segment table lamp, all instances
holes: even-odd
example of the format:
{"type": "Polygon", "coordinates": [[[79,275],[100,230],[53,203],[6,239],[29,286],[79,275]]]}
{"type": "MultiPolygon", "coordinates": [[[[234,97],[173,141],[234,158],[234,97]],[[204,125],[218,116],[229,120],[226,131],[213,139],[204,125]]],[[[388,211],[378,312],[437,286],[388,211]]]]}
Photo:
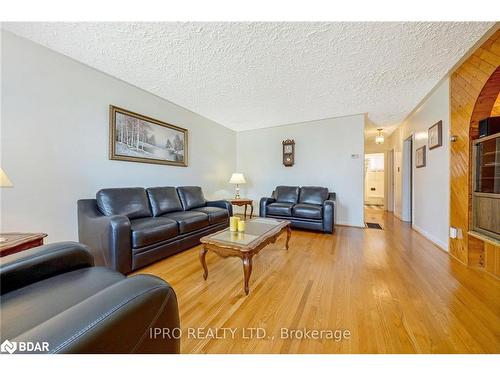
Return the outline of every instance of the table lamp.
{"type": "Polygon", "coordinates": [[[241,173],[233,173],[230,179],[229,183],[234,184],[236,184],[236,192],[235,199],[240,199],[239,186],[239,184],[243,184],[247,182],[246,181],[244,175],[241,173]]]}
{"type": "MultiPolygon", "coordinates": [[[[0,187],[11,187],[13,186],[11,182],[7,176],[0,167],[0,187]]],[[[0,236],[0,243],[6,242],[8,240],[5,238],[0,236]]]]}

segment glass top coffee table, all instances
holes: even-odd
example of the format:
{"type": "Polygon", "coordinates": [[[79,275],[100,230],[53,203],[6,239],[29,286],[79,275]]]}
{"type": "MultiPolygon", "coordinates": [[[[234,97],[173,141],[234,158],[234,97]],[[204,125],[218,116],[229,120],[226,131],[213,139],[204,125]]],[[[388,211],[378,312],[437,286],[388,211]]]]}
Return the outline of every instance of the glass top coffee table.
{"type": "Polygon", "coordinates": [[[259,217],[247,221],[245,232],[231,232],[228,228],[210,235],[202,237],[200,240],[203,245],[200,255],[200,261],[204,271],[204,279],[206,280],[208,276],[208,270],[205,258],[206,254],[209,250],[224,258],[229,257],[238,257],[243,260],[244,280],[244,289],[247,296],[249,292],[249,281],[252,270],[252,257],[270,243],[274,243],[281,234],[287,232],[286,249],[288,250],[291,234],[290,221],[259,217]]]}

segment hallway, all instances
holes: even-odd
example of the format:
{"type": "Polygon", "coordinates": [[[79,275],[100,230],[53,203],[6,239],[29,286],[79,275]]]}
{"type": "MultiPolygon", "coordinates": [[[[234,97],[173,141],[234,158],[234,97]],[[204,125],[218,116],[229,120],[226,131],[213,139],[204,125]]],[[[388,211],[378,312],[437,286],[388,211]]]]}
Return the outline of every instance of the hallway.
{"type": "Polygon", "coordinates": [[[383,229],[384,227],[384,220],[386,213],[383,206],[379,206],[367,205],[365,203],[364,209],[365,219],[365,223],[375,223],[379,224],[383,229]]]}

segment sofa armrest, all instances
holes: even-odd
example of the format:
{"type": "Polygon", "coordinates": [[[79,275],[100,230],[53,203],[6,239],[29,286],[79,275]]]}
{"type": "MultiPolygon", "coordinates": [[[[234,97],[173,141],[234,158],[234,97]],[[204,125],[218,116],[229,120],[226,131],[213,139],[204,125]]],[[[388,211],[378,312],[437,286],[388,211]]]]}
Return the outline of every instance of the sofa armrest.
{"type": "Polygon", "coordinates": [[[97,208],[96,201],[93,199],[78,200],[78,227],[79,241],[88,246],[94,257],[96,265],[102,265],[125,274],[130,273],[132,269],[131,228],[130,220],[125,216],[113,215],[115,216],[104,216],[97,208]]]}
{"type": "Polygon", "coordinates": [[[157,277],[149,275],[137,275],[115,283],[26,332],[15,338],[15,341],[49,342],[49,353],[107,353],[111,354],[126,353],[179,353],[180,345],[180,328],[178,306],[175,293],[169,284],[157,277]],[[178,338],[168,338],[165,334],[174,335],[178,338]]]}
{"type": "Polygon", "coordinates": [[[323,231],[327,233],[333,233],[335,229],[335,202],[332,200],[325,200],[323,203],[323,231]]]}
{"type": "Polygon", "coordinates": [[[44,245],[34,248],[2,258],[0,262],[0,283],[2,295],[9,292],[51,277],[78,269],[94,266],[94,260],[91,254],[87,248],[81,244],[74,242],[62,242],[44,245]]]}
{"type": "Polygon", "coordinates": [[[273,198],[267,197],[263,197],[262,199],[261,197],[259,208],[259,216],[262,217],[266,217],[267,211],[267,205],[268,205],[275,202],[276,200],[273,198]]]}
{"type": "Polygon", "coordinates": [[[216,200],[214,201],[208,201],[206,202],[206,206],[211,207],[216,207],[220,208],[227,209],[229,213],[229,216],[233,216],[233,211],[232,206],[230,202],[225,200],[216,200]]]}
{"type": "Polygon", "coordinates": [[[330,192],[329,191],[327,200],[334,201],[335,203],[336,197],[336,193],[334,192],[330,192]]]}

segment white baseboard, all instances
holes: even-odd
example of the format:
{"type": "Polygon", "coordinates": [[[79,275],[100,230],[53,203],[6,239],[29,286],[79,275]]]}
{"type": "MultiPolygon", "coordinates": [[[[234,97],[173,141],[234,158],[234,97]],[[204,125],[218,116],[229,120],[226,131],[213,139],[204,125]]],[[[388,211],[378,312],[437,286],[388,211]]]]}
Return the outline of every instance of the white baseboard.
{"type": "MultiPolygon", "coordinates": [[[[365,228],[365,227],[364,223],[360,223],[356,224],[356,223],[340,221],[336,221],[334,225],[337,225],[360,228],[365,228]]],[[[240,206],[233,206],[233,213],[243,215],[244,213],[244,207],[240,206]]],[[[259,217],[259,210],[254,206],[253,218],[254,217],[259,217]]],[[[248,208],[247,211],[247,215],[251,214],[250,213],[250,208],[248,208]]]]}
{"type": "Polygon", "coordinates": [[[447,252],[448,252],[448,244],[444,242],[437,238],[418,226],[414,224],[412,224],[412,228],[437,246],[443,250],[447,252]]]}
{"type": "Polygon", "coordinates": [[[365,228],[365,225],[363,224],[356,224],[349,222],[348,222],[339,221],[335,222],[335,225],[345,226],[359,228],[365,228]]]}

